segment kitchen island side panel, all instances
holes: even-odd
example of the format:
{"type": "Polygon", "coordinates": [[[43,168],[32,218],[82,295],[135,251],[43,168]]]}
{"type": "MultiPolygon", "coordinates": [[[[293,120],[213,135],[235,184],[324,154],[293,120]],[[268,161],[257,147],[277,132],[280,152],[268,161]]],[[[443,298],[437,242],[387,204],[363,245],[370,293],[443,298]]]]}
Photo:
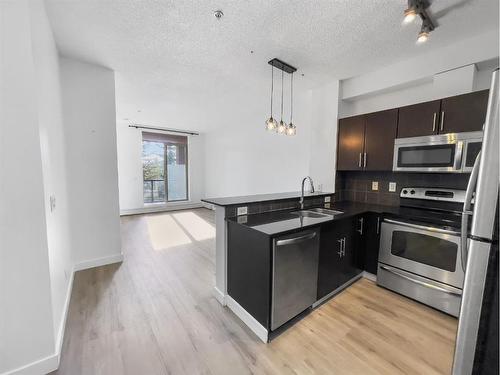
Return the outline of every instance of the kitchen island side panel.
{"type": "Polygon", "coordinates": [[[271,237],[249,228],[228,220],[227,267],[228,295],[232,298],[260,323],[267,329],[269,329],[269,325],[271,298],[271,237]]]}

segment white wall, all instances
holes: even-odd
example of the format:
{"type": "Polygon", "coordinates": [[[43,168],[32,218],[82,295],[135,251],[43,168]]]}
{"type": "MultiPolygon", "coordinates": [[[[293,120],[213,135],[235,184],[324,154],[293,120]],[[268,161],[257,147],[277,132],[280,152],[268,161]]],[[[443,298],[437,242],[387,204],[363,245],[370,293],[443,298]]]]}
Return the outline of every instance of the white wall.
{"type": "Polygon", "coordinates": [[[149,205],[144,206],[143,197],[143,179],[142,162],[141,158],[142,154],[142,133],[140,129],[132,128],[125,122],[117,122],[117,129],[118,174],[119,178],[119,204],[121,214],[127,214],[144,212],[156,210],[193,207],[200,206],[200,201],[204,196],[204,186],[205,182],[204,165],[204,135],[192,136],[188,136],[188,150],[189,200],[184,202],[168,202],[165,204],[155,204],[153,208],[149,205]]]}
{"type": "MultiPolygon", "coordinates": [[[[209,103],[197,102],[196,110],[204,120],[202,127],[207,130],[196,136],[189,137],[190,204],[198,204],[201,198],[293,191],[299,191],[301,178],[309,174],[311,90],[296,93],[294,103],[294,122],[297,127],[297,135],[292,138],[265,131],[265,123],[269,109],[269,98],[262,95],[262,87],[250,86],[244,87],[235,87],[231,92],[219,96],[209,103]]],[[[120,184],[120,209],[123,214],[143,211],[141,148],[141,131],[129,127],[125,122],[117,124],[119,180],[120,184]]],[[[169,116],[168,122],[182,128],[183,117],[169,116]]],[[[186,207],[185,203],[169,203],[163,208],[186,207]]],[[[288,102],[285,111],[288,120],[288,102]]],[[[275,107],[275,117],[279,114],[275,107]]]]}
{"type": "Polygon", "coordinates": [[[484,34],[461,40],[442,49],[432,51],[412,59],[398,62],[375,71],[341,81],[341,88],[340,117],[344,117],[412,104],[440,98],[488,88],[492,69],[498,65],[499,43],[499,37],[498,32],[490,32],[484,34]]]}
{"type": "Polygon", "coordinates": [[[311,102],[311,131],[310,150],[309,173],[318,188],[324,191],[335,191],[335,175],[334,171],[336,163],[336,156],[337,142],[336,142],[338,118],[339,86],[339,81],[334,81],[312,91],[311,102]]]}
{"type": "Polygon", "coordinates": [[[54,334],[58,341],[57,346],[61,345],[65,314],[65,308],[70,296],[70,284],[73,266],[71,252],[70,225],[69,218],[68,183],[66,159],[65,128],[62,116],[61,93],[59,74],[59,59],[52,32],[43,3],[39,1],[30,2],[32,26],[31,33],[36,77],[39,129],[40,133],[41,157],[44,179],[45,201],[45,212],[47,229],[52,299],[52,307],[54,318],[54,334]],[[51,212],[50,205],[50,195],[56,199],[55,209],[51,212]]]}
{"type": "Polygon", "coordinates": [[[205,153],[206,197],[214,197],[294,191],[300,190],[300,180],[309,173],[310,108],[310,92],[296,93],[294,107],[294,122],[297,127],[297,136],[290,137],[265,131],[265,121],[269,113],[269,98],[263,96],[261,92],[247,90],[234,93],[223,99],[224,105],[218,117],[212,119],[215,126],[206,133],[205,153]]]}
{"type": "Polygon", "coordinates": [[[63,112],[66,129],[67,159],[69,181],[68,192],[71,227],[71,234],[73,242],[73,257],[75,264],[95,264],[105,259],[119,259],[121,255],[120,222],[119,217],[116,125],[114,79],[114,71],[98,66],[62,57],[60,61],[63,99],[63,112]]]}
{"type": "Polygon", "coordinates": [[[48,251],[47,228],[44,203],[44,187],[42,169],[36,84],[37,80],[34,64],[31,37],[30,3],[26,1],[1,1],[0,9],[0,79],[2,83],[0,93],[0,364],[0,374],[54,354],[55,347],[48,251]]]}

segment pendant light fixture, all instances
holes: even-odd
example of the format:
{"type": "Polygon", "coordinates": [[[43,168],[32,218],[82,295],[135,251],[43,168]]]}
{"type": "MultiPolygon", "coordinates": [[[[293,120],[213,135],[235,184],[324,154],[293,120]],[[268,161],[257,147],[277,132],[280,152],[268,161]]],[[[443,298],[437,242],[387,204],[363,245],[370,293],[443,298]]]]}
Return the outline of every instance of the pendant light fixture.
{"type": "Polygon", "coordinates": [[[273,117],[273,104],[274,84],[274,67],[272,64],[272,75],[271,90],[271,94],[270,117],[266,122],[266,129],[269,131],[276,131],[277,126],[277,122],[276,121],[273,117]]]}
{"type": "Polygon", "coordinates": [[[276,58],[274,58],[268,62],[272,67],[271,101],[271,114],[270,118],[266,122],[266,129],[269,131],[274,131],[279,134],[290,135],[296,135],[296,127],[292,124],[293,100],[293,73],[298,69],[276,58]],[[274,66],[282,71],[281,76],[281,103],[280,120],[279,125],[275,120],[272,115],[274,79],[273,72],[274,66]],[[284,110],[284,73],[292,74],[291,78],[290,103],[290,124],[288,124],[283,120],[284,110]]]}
{"type": "Polygon", "coordinates": [[[283,91],[284,75],[284,71],[282,71],[281,78],[281,107],[280,122],[278,126],[277,130],[279,134],[285,134],[287,127],[286,123],[283,120],[283,91]]]}
{"type": "Polygon", "coordinates": [[[290,122],[286,130],[286,134],[290,136],[292,136],[296,134],[296,128],[292,121],[293,115],[293,71],[291,74],[290,83],[291,81],[290,90],[290,122]]]}

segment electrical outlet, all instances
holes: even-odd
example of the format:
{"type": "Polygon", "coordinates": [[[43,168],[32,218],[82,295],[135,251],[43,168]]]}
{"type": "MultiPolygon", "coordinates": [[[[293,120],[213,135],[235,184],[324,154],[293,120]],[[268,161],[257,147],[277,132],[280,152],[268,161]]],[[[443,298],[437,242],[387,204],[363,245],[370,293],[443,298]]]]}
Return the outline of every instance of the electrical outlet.
{"type": "Polygon", "coordinates": [[[372,181],[372,191],[378,191],[378,181],[372,181]]]}
{"type": "Polygon", "coordinates": [[[318,184],[317,186],[317,190],[318,192],[322,192],[323,190],[323,185],[322,184],[318,184]]]}
{"type": "Polygon", "coordinates": [[[327,203],[331,202],[331,197],[330,196],[326,196],[325,198],[324,196],[324,202],[327,203]]]}
{"type": "Polygon", "coordinates": [[[324,208],[328,208],[327,209],[331,207],[330,203],[325,203],[324,206],[324,208]]]}
{"type": "Polygon", "coordinates": [[[390,182],[389,185],[389,192],[396,192],[396,183],[394,182],[390,182]]]}
{"type": "Polygon", "coordinates": [[[243,207],[238,207],[237,209],[237,213],[238,217],[240,215],[246,215],[248,211],[248,207],[246,206],[241,206],[243,207]]]}

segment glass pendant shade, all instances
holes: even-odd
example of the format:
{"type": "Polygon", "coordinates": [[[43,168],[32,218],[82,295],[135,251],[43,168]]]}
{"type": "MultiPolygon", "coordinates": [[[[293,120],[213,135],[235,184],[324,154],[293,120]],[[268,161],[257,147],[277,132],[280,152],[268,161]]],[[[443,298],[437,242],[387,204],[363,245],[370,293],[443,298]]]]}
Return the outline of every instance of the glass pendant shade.
{"type": "Polygon", "coordinates": [[[292,123],[290,123],[286,130],[286,134],[290,136],[292,136],[296,135],[296,126],[292,123]]]}
{"type": "Polygon", "coordinates": [[[277,123],[275,119],[271,116],[267,121],[266,119],[266,130],[271,131],[275,131],[277,127],[277,123]]]}
{"type": "Polygon", "coordinates": [[[281,120],[278,126],[277,130],[279,134],[285,134],[286,130],[287,130],[287,126],[286,123],[281,120]]]}

